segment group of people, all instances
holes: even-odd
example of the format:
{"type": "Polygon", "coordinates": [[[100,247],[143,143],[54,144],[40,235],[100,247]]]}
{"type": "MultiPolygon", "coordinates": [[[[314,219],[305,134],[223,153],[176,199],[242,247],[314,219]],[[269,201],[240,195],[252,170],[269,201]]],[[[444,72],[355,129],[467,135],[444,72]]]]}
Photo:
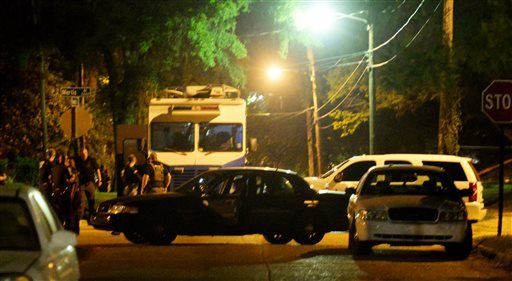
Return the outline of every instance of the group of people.
{"type": "Polygon", "coordinates": [[[132,154],[128,156],[127,162],[122,172],[122,177],[124,185],[123,195],[128,196],[133,196],[148,193],[163,193],[169,191],[171,180],[171,175],[170,170],[159,161],[155,152],[152,152],[150,155],[146,164],[142,166],[138,166],[136,156],[132,154]]]}
{"type": "Polygon", "coordinates": [[[65,228],[78,234],[80,230],[79,225],[81,217],[83,219],[87,207],[89,216],[85,217],[88,221],[95,211],[94,207],[96,186],[102,186],[102,176],[100,168],[95,159],[89,156],[87,147],[80,148],[79,156],[75,158],[70,157],[62,152],[52,148],[48,150],[46,159],[41,168],[41,190],[54,209],[65,228]]]}
{"type": "MultiPolygon", "coordinates": [[[[47,151],[47,156],[41,167],[41,190],[54,209],[65,228],[79,234],[80,230],[80,220],[85,219],[89,220],[95,213],[95,191],[102,186],[105,175],[95,159],[89,156],[88,149],[84,146],[80,151],[79,156],[75,158],[70,157],[61,151],[56,150],[52,148],[47,151]]],[[[157,154],[153,152],[150,155],[146,164],[138,167],[136,156],[132,154],[128,157],[128,161],[122,172],[125,196],[133,196],[148,193],[163,193],[169,191],[171,180],[171,174],[168,168],[158,161],[157,154]]]]}

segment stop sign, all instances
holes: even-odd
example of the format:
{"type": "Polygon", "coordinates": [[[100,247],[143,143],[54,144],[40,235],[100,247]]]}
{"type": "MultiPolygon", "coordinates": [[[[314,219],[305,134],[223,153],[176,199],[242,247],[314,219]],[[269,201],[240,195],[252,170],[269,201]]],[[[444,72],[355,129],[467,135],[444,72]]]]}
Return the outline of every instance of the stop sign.
{"type": "Polygon", "coordinates": [[[482,93],[482,112],[488,116],[494,123],[512,123],[512,80],[494,80],[482,93]]]}

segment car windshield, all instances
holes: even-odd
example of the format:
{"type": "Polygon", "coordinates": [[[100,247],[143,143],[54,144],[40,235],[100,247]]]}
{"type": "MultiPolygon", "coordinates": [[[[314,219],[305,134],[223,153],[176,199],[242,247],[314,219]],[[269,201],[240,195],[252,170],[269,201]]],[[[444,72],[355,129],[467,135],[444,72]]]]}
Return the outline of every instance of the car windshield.
{"type": "Polygon", "coordinates": [[[23,200],[8,198],[0,198],[0,250],[21,250],[32,251],[39,250],[39,242],[36,233],[33,221],[27,208],[23,200]]]}
{"type": "Polygon", "coordinates": [[[185,193],[190,194],[196,194],[200,195],[205,193],[207,192],[207,188],[211,183],[213,181],[219,177],[219,173],[213,172],[207,172],[197,176],[186,182],[176,189],[177,192],[185,193]]]}
{"type": "Polygon", "coordinates": [[[361,189],[361,195],[453,195],[455,191],[454,183],[445,175],[441,173],[426,171],[380,171],[369,174],[369,175],[361,189]]]}
{"type": "Polygon", "coordinates": [[[328,177],[335,172],[347,162],[349,161],[347,160],[346,160],[341,163],[337,165],[319,177],[322,178],[326,178],[328,177]]]}

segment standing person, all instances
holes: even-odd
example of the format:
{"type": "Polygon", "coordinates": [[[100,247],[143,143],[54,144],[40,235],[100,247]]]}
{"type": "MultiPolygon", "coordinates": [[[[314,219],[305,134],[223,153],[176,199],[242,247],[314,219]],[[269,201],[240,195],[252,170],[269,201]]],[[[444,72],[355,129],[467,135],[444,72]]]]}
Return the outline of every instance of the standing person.
{"type": "Polygon", "coordinates": [[[64,223],[65,216],[65,212],[63,209],[64,198],[63,196],[65,191],[67,187],[67,181],[71,176],[71,175],[65,164],[65,155],[60,151],[58,151],[55,157],[55,161],[51,169],[50,177],[51,187],[50,196],[51,200],[50,202],[62,223],[64,223]]]}
{"type": "Polygon", "coordinates": [[[99,187],[102,183],[101,172],[97,163],[95,159],[89,156],[87,147],[83,147],[80,151],[80,156],[76,160],[76,167],[78,171],[79,175],[79,186],[81,197],[80,218],[82,218],[85,212],[85,208],[87,207],[89,212],[88,211],[87,221],[90,222],[90,218],[94,213],[95,194],[96,188],[95,179],[97,176],[97,183],[99,187]]]}
{"type": "Polygon", "coordinates": [[[49,202],[51,202],[51,195],[52,181],[51,176],[52,168],[54,164],[56,155],[56,150],[52,148],[48,148],[46,158],[45,160],[42,164],[40,170],[40,187],[41,191],[48,201],[49,202]]]}
{"type": "Polygon", "coordinates": [[[133,154],[129,154],[127,162],[121,173],[122,178],[124,186],[123,195],[126,196],[134,196],[140,194],[140,190],[141,176],[136,166],[137,160],[136,156],[133,154]]]}
{"type": "Polygon", "coordinates": [[[148,164],[146,164],[143,170],[142,184],[141,189],[141,193],[162,193],[166,192],[170,184],[171,179],[171,175],[169,171],[162,163],[158,161],[156,152],[152,152],[148,159],[148,164]]]}
{"type": "Polygon", "coordinates": [[[81,211],[82,199],[82,194],[80,191],[78,181],[79,174],[76,165],[76,160],[69,157],[69,166],[68,168],[70,172],[71,176],[68,180],[69,195],[68,199],[67,212],[64,225],[65,228],[79,234],[80,231],[79,226],[80,219],[83,214],[81,211]]]}

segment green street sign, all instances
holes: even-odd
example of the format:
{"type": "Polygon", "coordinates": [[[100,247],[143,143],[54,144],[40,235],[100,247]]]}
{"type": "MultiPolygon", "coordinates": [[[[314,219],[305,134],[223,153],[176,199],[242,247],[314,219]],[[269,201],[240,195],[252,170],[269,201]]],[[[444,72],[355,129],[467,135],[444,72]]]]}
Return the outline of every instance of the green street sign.
{"type": "Polygon", "coordinates": [[[65,97],[85,97],[90,96],[92,91],[91,87],[70,87],[66,88],[61,88],[61,95],[65,97]]]}

